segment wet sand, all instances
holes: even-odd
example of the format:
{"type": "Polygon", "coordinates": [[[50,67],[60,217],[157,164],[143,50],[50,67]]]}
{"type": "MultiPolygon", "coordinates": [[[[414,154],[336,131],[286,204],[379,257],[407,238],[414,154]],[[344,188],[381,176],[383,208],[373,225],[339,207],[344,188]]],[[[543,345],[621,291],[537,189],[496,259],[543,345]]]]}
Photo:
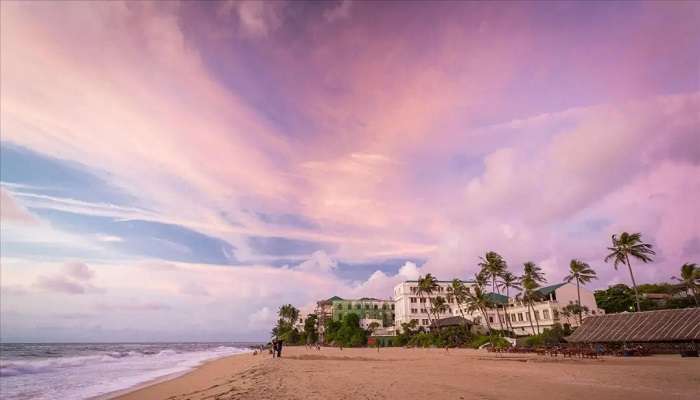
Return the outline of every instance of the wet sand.
{"type": "Polygon", "coordinates": [[[553,399],[696,399],[700,393],[700,359],[681,358],[677,355],[664,355],[641,358],[623,358],[607,357],[597,360],[565,359],[531,355],[495,355],[484,351],[461,349],[457,350],[385,348],[379,352],[375,349],[348,349],[324,348],[320,351],[285,347],[282,359],[273,359],[267,354],[254,356],[250,354],[232,356],[207,363],[187,374],[116,397],[120,400],[161,400],[296,399],[495,399],[532,400],[553,399]]]}

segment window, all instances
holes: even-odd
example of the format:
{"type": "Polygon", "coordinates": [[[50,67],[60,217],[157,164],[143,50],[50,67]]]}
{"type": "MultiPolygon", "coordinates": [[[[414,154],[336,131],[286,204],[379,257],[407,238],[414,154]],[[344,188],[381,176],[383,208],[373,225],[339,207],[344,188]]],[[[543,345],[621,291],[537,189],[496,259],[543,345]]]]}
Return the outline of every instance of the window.
{"type": "Polygon", "coordinates": [[[522,322],[523,320],[523,315],[522,313],[518,313],[517,315],[518,317],[518,321],[522,322]]]}
{"type": "Polygon", "coordinates": [[[420,303],[426,303],[426,299],[424,298],[420,298],[420,303]]]}
{"type": "Polygon", "coordinates": [[[382,304],[382,310],[386,310],[387,309],[387,305],[386,304],[382,304]]]}
{"type": "Polygon", "coordinates": [[[421,313],[426,313],[427,312],[425,308],[421,308],[421,313]]]}
{"type": "Polygon", "coordinates": [[[413,314],[417,314],[418,310],[415,308],[411,308],[411,313],[413,314]]]}
{"type": "Polygon", "coordinates": [[[416,319],[411,319],[411,323],[416,323],[417,325],[418,321],[417,319],[416,319]]]}
{"type": "Polygon", "coordinates": [[[512,314],[510,314],[511,322],[515,322],[517,321],[516,314],[514,313],[512,314]]]}
{"type": "Polygon", "coordinates": [[[536,310],[534,312],[535,321],[536,319],[537,321],[541,319],[540,318],[539,312],[540,311],[536,310]]]}
{"type": "Polygon", "coordinates": [[[549,318],[549,310],[543,310],[543,319],[545,320],[549,320],[550,316],[549,318]]]}
{"type": "Polygon", "coordinates": [[[338,310],[342,310],[343,309],[343,305],[342,304],[338,304],[337,307],[338,310]]]}
{"type": "Polygon", "coordinates": [[[506,321],[510,322],[510,314],[506,314],[506,321]]]}
{"type": "Polygon", "coordinates": [[[394,310],[395,309],[395,305],[393,303],[391,306],[391,310],[394,310]]]}
{"type": "Polygon", "coordinates": [[[416,288],[415,286],[411,286],[410,289],[411,293],[416,293],[416,288]]]}
{"type": "Polygon", "coordinates": [[[413,297],[410,298],[410,303],[415,303],[417,302],[417,298],[413,297]]]}
{"type": "Polygon", "coordinates": [[[422,319],[422,325],[428,325],[428,319],[422,319]]]}
{"type": "Polygon", "coordinates": [[[359,303],[355,305],[355,308],[359,310],[360,308],[361,310],[361,303],[360,305],[359,303]]]}
{"type": "Polygon", "coordinates": [[[494,321],[492,316],[489,316],[489,322],[491,323],[495,322],[494,321]]]}
{"type": "Polygon", "coordinates": [[[376,304],[374,304],[374,310],[378,310],[378,305],[376,304]]]}

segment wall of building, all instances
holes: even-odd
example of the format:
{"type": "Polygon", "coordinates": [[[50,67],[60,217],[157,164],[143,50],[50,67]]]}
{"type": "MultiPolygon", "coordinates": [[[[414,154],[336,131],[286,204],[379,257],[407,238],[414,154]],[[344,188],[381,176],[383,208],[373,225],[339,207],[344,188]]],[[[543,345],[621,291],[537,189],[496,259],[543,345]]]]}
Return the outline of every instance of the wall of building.
{"type": "Polygon", "coordinates": [[[339,322],[348,313],[352,313],[358,315],[362,323],[363,320],[374,320],[381,321],[382,327],[394,326],[395,317],[395,306],[393,301],[389,300],[367,299],[359,299],[347,300],[334,300],[332,303],[332,319],[339,322]]]}
{"type": "Polygon", "coordinates": [[[429,321],[433,316],[428,317],[428,312],[430,305],[430,299],[440,297],[446,298],[448,307],[448,311],[438,316],[438,318],[443,318],[460,315],[457,304],[454,300],[447,299],[449,293],[448,289],[451,285],[451,281],[438,281],[438,291],[430,295],[418,296],[417,291],[418,281],[407,281],[399,284],[394,287],[395,316],[395,328],[400,331],[402,323],[408,323],[414,319],[418,321],[418,325],[427,328],[429,325],[429,321]]]}

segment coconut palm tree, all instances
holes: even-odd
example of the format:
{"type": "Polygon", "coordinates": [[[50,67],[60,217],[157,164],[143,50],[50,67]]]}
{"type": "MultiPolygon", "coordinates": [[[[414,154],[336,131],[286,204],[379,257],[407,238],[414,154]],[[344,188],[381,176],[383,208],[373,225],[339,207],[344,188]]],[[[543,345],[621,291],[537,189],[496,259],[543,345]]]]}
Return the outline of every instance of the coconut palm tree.
{"type": "Polygon", "coordinates": [[[467,302],[467,288],[461,280],[454,278],[450,284],[447,288],[447,301],[454,299],[455,303],[457,303],[457,308],[464,322],[465,328],[467,323],[467,319],[464,315],[464,308],[467,302]]]}
{"type": "Polygon", "coordinates": [[[614,233],[612,236],[612,246],[607,249],[612,252],[605,257],[605,263],[612,259],[615,270],[617,270],[618,264],[623,264],[627,266],[630,274],[635,294],[635,298],[637,311],[641,311],[638,290],[629,258],[631,256],[645,263],[653,261],[651,256],[655,254],[651,244],[644,243],[641,238],[641,233],[636,233],[630,234],[626,232],[622,232],[618,238],[614,233]]]}
{"type": "Polygon", "coordinates": [[[522,290],[516,298],[524,303],[526,306],[529,315],[532,309],[532,318],[528,318],[530,323],[533,334],[536,332],[538,335],[540,332],[540,328],[538,319],[534,317],[534,308],[533,303],[535,299],[539,299],[539,292],[536,291],[540,286],[537,282],[530,278],[523,278],[521,281],[522,286],[522,290]],[[535,325],[532,323],[534,318],[537,325],[537,330],[535,330],[535,325]]]}
{"type": "MultiPolygon", "coordinates": [[[[497,288],[504,290],[506,297],[510,299],[509,293],[510,289],[521,290],[520,279],[515,275],[509,271],[504,271],[500,278],[500,280],[497,284],[497,288]]],[[[508,316],[507,307],[507,303],[503,305],[506,322],[511,332],[514,332],[510,319],[508,316]]]]}
{"type": "Polygon", "coordinates": [[[570,263],[569,275],[564,278],[564,282],[569,283],[574,280],[576,281],[578,302],[579,308],[578,306],[579,325],[582,325],[582,316],[581,311],[582,311],[580,295],[580,286],[590,282],[593,279],[597,279],[596,272],[587,263],[573,258],[570,263]]]}
{"type": "MultiPolygon", "coordinates": [[[[479,273],[484,278],[490,280],[492,292],[500,294],[496,284],[497,281],[507,269],[507,264],[503,258],[497,253],[489,250],[484,257],[480,257],[481,261],[478,265],[481,269],[479,273]]],[[[500,329],[503,330],[503,322],[500,315],[499,309],[496,305],[496,312],[499,323],[500,329]]]]}
{"type": "Polygon", "coordinates": [[[523,268],[524,268],[523,273],[523,279],[530,279],[537,283],[545,283],[546,280],[542,271],[541,267],[537,266],[534,262],[530,261],[524,263],[523,268]]]}
{"type": "Polygon", "coordinates": [[[528,314],[532,309],[532,318],[529,318],[534,333],[534,326],[532,326],[532,319],[534,319],[537,326],[537,333],[540,333],[539,319],[536,316],[534,312],[534,301],[540,300],[541,296],[538,291],[540,284],[546,282],[546,279],[542,271],[541,267],[537,266],[534,262],[530,261],[523,264],[523,274],[520,279],[523,291],[519,295],[528,308],[528,314]]]}
{"type": "Polygon", "coordinates": [[[440,319],[440,314],[446,313],[449,307],[447,302],[445,298],[441,296],[437,296],[437,297],[431,300],[431,306],[432,312],[436,319],[440,319]]]}
{"type": "Polygon", "coordinates": [[[696,306],[700,305],[699,304],[698,299],[698,293],[700,286],[700,270],[695,263],[685,263],[681,268],[681,272],[680,277],[670,277],[673,279],[681,283],[686,289],[691,291],[693,295],[696,306]]]}
{"type": "Polygon", "coordinates": [[[285,305],[281,306],[278,312],[279,317],[286,320],[288,322],[293,325],[297,319],[299,314],[299,310],[289,303],[285,305]]]}
{"type": "MultiPolygon", "coordinates": [[[[425,296],[429,296],[438,289],[439,286],[436,278],[429,273],[423,277],[419,277],[418,282],[416,293],[421,299],[425,299],[425,296]]],[[[429,327],[432,323],[431,315],[431,307],[426,303],[426,309],[428,317],[429,323],[429,327]]],[[[426,300],[422,300],[423,303],[426,300]]]]}
{"type": "MultiPolygon", "coordinates": [[[[467,311],[471,314],[478,312],[482,314],[483,316],[489,332],[489,340],[493,348],[493,335],[491,325],[486,311],[493,306],[493,305],[488,295],[483,291],[483,286],[478,283],[470,287],[465,287],[466,305],[467,311]]],[[[479,278],[475,281],[479,282],[479,278]]]]}

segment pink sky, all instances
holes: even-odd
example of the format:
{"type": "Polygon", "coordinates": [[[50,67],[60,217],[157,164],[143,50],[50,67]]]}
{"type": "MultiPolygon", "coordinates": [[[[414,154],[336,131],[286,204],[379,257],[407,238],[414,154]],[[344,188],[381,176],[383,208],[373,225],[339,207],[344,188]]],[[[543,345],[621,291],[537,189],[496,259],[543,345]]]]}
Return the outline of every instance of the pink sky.
{"type": "Polygon", "coordinates": [[[686,262],[697,262],[700,255],[700,66],[700,8],[696,2],[387,3],[375,2],[73,2],[2,2],[2,145],[14,154],[32,154],[33,160],[2,165],[2,254],[4,339],[68,340],[84,325],[84,340],[107,336],[113,340],[262,338],[280,302],[304,305],[331,295],[388,297],[395,282],[432,271],[441,279],[472,276],[479,256],[492,249],[504,255],[516,274],[528,259],[543,266],[551,283],[560,281],[573,257],[589,262],[601,275],[592,288],[630,280],[602,261],[612,233],[638,232],[658,250],[655,263],[635,266],[639,282],[667,281],[686,262]],[[40,166],[47,159],[103,184],[71,190],[69,179],[40,166]],[[175,332],[167,331],[183,314],[201,316],[175,332]],[[123,330],[124,321],[141,320],[141,330],[123,330]],[[50,338],[36,333],[43,327],[55,327],[50,338]],[[220,252],[213,261],[203,243],[220,252]],[[130,231],[120,226],[136,220],[130,231]],[[229,307],[225,318],[217,310],[229,307]]]}

